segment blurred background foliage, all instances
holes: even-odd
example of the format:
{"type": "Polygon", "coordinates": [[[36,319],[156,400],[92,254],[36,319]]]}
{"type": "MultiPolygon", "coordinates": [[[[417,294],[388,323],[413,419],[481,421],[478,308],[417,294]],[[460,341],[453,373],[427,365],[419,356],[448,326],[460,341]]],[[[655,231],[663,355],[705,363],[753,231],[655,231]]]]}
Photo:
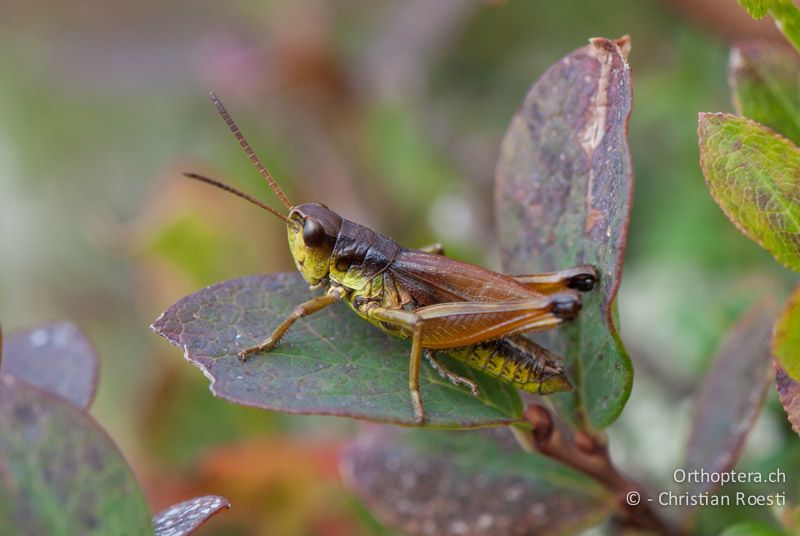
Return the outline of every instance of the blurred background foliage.
{"type": "MultiPolygon", "coordinates": [[[[0,320],[6,330],[64,317],[84,327],[102,357],[100,391],[93,412],[117,440],[145,484],[154,511],[194,495],[217,493],[229,497],[235,508],[204,527],[202,534],[384,534],[384,530],[341,491],[334,457],[356,424],[332,418],[288,417],[236,406],[210,396],[205,377],[147,327],[167,305],[207,284],[252,273],[293,270],[283,227],[272,217],[228,195],[179,177],[185,169],[219,177],[276,204],[207,99],[207,91],[216,90],[294,202],[322,201],[347,217],[415,246],[442,240],[450,255],[497,268],[493,236],[493,170],[506,124],[531,83],[546,67],[593,36],[631,35],[635,101],[629,136],[637,181],[620,307],[622,333],[635,362],[637,376],[631,402],[611,432],[617,460],[645,482],[670,477],[685,442],[690,398],[725,333],[754,298],[785,294],[792,276],[729,224],[706,191],[698,163],[696,112],[731,110],[725,76],[729,44],[743,38],[781,39],[769,21],[752,22],[733,0],[573,0],[568,2],[387,0],[190,2],[10,1],[4,3],[0,37],[0,320]]],[[[799,451],[772,393],[740,467],[774,469],[797,475],[799,451]]],[[[700,528],[713,533],[737,512],[705,509],[700,528]]]]}

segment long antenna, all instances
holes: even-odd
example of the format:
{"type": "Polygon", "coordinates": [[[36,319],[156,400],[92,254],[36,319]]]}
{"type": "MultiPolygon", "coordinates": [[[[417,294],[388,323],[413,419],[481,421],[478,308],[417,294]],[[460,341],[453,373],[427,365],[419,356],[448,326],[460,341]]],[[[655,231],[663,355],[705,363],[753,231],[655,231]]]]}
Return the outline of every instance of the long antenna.
{"type": "Polygon", "coordinates": [[[279,213],[271,207],[249,195],[235,188],[215,179],[194,173],[187,173],[182,173],[186,177],[204,182],[226,191],[246,200],[255,205],[268,211],[282,220],[287,223],[289,223],[288,218],[279,213]]]}
{"type": "Polygon", "coordinates": [[[273,191],[279,198],[284,206],[291,211],[293,206],[272,176],[257,156],[224,106],[221,101],[214,92],[210,92],[210,99],[229,128],[233,133],[242,148],[258,170],[260,174],[264,177],[273,191]]]}

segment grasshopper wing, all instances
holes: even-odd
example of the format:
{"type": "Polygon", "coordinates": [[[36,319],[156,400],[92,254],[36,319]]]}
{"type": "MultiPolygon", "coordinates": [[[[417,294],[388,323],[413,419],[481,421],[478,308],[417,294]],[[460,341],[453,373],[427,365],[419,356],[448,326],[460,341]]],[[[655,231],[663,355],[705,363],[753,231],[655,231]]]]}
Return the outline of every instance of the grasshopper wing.
{"type": "Polygon", "coordinates": [[[484,303],[518,301],[525,301],[541,294],[517,282],[511,277],[471,264],[417,250],[401,249],[396,256],[388,269],[393,276],[397,284],[406,290],[419,307],[448,302],[479,302],[484,303]]]}

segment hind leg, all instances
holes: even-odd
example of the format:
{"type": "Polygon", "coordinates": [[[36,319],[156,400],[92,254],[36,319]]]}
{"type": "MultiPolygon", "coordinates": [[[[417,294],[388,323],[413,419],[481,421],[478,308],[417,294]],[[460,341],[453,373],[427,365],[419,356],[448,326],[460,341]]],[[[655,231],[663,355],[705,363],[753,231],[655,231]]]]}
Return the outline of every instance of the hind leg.
{"type": "Polygon", "coordinates": [[[419,386],[419,371],[423,348],[444,349],[460,347],[524,331],[549,329],[576,317],[581,307],[580,294],[570,290],[548,296],[531,292],[531,299],[508,302],[450,302],[428,306],[412,311],[379,306],[373,302],[365,304],[360,310],[368,318],[399,327],[405,335],[412,338],[409,372],[409,388],[416,421],[421,424],[426,419],[419,386]]]}
{"type": "Polygon", "coordinates": [[[598,276],[597,271],[594,266],[588,265],[580,265],[575,267],[559,271],[527,275],[519,275],[511,276],[515,281],[536,291],[545,294],[571,289],[586,292],[593,289],[598,280],[598,276]]]}

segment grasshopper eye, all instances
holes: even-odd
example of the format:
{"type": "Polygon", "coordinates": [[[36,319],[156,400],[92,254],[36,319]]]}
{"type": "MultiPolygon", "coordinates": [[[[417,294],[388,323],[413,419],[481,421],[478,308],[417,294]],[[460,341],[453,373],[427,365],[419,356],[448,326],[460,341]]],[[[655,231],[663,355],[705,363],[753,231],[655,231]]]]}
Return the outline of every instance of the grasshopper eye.
{"type": "Polygon", "coordinates": [[[303,230],[302,234],[305,245],[311,247],[319,246],[325,238],[325,233],[323,227],[319,221],[308,216],[304,221],[303,230]]]}

